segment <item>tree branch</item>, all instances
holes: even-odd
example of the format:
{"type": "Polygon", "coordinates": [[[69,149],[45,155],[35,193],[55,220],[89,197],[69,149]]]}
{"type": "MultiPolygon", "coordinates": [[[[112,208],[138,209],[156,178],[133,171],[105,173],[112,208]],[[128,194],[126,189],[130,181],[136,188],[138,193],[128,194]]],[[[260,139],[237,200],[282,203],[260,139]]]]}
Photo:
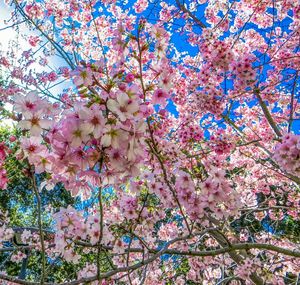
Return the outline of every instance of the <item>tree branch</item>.
{"type": "Polygon", "coordinates": [[[207,26],[201,21],[182,4],[181,4],[179,0],[176,0],[176,2],[177,6],[181,9],[180,10],[189,15],[189,17],[193,19],[197,25],[204,29],[205,28],[207,28],[207,26]]]}
{"type": "MultiPolygon", "coordinates": [[[[212,250],[200,251],[181,251],[173,249],[167,249],[170,245],[187,238],[187,236],[179,237],[167,243],[163,249],[159,250],[156,249],[150,250],[150,253],[155,253],[153,256],[145,261],[129,266],[125,267],[121,267],[116,269],[100,275],[101,279],[106,279],[116,274],[121,272],[125,272],[131,270],[135,270],[152,262],[164,254],[178,255],[185,256],[195,256],[199,257],[210,256],[215,256],[227,253],[232,253],[236,251],[255,249],[259,249],[266,250],[298,258],[300,258],[300,251],[291,250],[269,244],[242,243],[237,244],[233,244],[229,247],[226,247],[212,250]]],[[[61,283],[49,283],[45,282],[44,285],[77,285],[81,284],[85,282],[91,282],[97,280],[98,276],[97,275],[92,277],[84,278],[79,280],[61,283]]],[[[0,273],[0,279],[9,281],[14,282],[18,284],[31,285],[40,285],[40,282],[32,282],[21,280],[12,276],[8,276],[0,273]]],[[[141,252],[143,249],[137,249],[131,248],[130,251],[133,252],[141,252]]]]}
{"type": "Polygon", "coordinates": [[[41,199],[36,182],[34,174],[34,172],[33,171],[32,176],[33,190],[34,190],[37,200],[38,219],[39,237],[40,235],[41,250],[42,268],[42,272],[41,277],[40,284],[43,285],[45,284],[45,280],[46,262],[45,250],[44,233],[42,223],[42,211],[41,207],[42,207],[41,203],[41,199]]]}
{"type": "Polygon", "coordinates": [[[265,116],[265,117],[269,123],[271,127],[274,131],[278,137],[281,137],[282,135],[279,129],[270,112],[266,104],[263,100],[261,96],[260,97],[260,92],[258,88],[254,89],[254,93],[258,100],[259,104],[261,107],[265,116]]]}

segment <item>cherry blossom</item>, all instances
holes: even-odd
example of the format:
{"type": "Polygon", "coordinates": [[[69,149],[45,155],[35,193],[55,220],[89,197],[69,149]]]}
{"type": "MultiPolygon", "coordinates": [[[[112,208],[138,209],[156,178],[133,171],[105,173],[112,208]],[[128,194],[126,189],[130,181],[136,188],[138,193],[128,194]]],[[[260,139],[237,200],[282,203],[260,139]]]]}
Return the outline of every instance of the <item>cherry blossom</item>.
{"type": "Polygon", "coordinates": [[[139,106],[136,100],[137,99],[133,97],[129,98],[129,96],[125,93],[121,92],[117,94],[117,100],[108,99],[107,104],[108,109],[116,114],[117,114],[121,121],[124,121],[131,116],[132,116],[139,110],[139,106]]]}
{"type": "Polygon", "coordinates": [[[18,123],[18,125],[21,129],[25,130],[29,130],[31,135],[34,136],[39,136],[41,133],[43,129],[49,129],[52,123],[51,121],[47,119],[43,119],[43,114],[40,112],[36,113],[24,113],[24,119],[18,123]]]}

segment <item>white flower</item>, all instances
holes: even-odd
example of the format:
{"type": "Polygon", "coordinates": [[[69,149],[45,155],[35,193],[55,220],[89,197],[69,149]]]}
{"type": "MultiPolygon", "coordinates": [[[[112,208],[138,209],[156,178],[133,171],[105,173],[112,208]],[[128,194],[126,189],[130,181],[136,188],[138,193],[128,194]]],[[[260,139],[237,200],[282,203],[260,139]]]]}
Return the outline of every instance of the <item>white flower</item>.
{"type": "Polygon", "coordinates": [[[28,112],[33,113],[39,111],[45,107],[47,103],[38,96],[38,92],[34,91],[30,91],[26,96],[20,95],[15,95],[13,99],[14,101],[14,111],[19,113],[23,113],[28,112]]]}
{"type": "Polygon", "coordinates": [[[22,234],[21,235],[21,239],[23,243],[27,243],[30,238],[32,235],[31,231],[27,230],[24,230],[22,234]]]}
{"type": "Polygon", "coordinates": [[[43,181],[40,186],[40,191],[45,188],[45,189],[49,191],[53,189],[55,187],[55,183],[50,181],[43,181]]]}
{"type": "Polygon", "coordinates": [[[129,161],[134,161],[138,155],[143,155],[143,140],[141,139],[145,134],[146,130],[146,126],[145,122],[141,120],[135,126],[134,124],[134,129],[132,135],[130,139],[128,152],[127,155],[129,161]]]}
{"type": "Polygon", "coordinates": [[[115,100],[109,99],[107,103],[107,106],[109,110],[118,115],[121,121],[125,121],[128,118],[132,117],[134,113],[138,111],[139,110],[139,106],[135,98],[131,98],[125,93],[121,92],[117,94],[117,101],[115,100]]]}
{"type": "Polygon", "coordinates": [[[162,89],[167,92],[169,92],[172,87],[172,77],[170,73],[165,71],[160,75],[160,80],[158,84],[158,86],[162,89]]]}
{"type": "Polygon", "coordinates": [[[82,143],[83,141],[84,143],[87,142],[90,138],[90,133],[92,133],[93,129],[94,128],[90,125],[88,126],[84,124],[79,123],[79,121],[73,121],[68,125],[67,136],[68,138],[71,143],[70,145],[73,147],[79,147],[82,143]]]}
{"type": "Polygon", "coordinates": [[[85,122],[82,124],[82,128],[85,129],[92,130],[93,135],[96,139],[100,138],[103,133],[103,129],[105,124],[105,119],[102,114],[102,110],[101,110],[99,105],[94,105],[90,108],[88,108],[84,107],[79,110],[79,118],[85,122]]]}
{"type": "Polygon", "coordinates": [[[106,125],[104,129],[104,134],[102,138],[101,139],[101,143],[104,147],[108,147],[111,146],[116,149],[120,147],[120,145],[126,141],[128,137],[128,134],[124,131],[121,130],[115,126],[110,125],[106,125]]]}
{"type": "Polygon", "coordinates": [[[35,155],[41,151],[45,146],[44,146],[40,143],[42,142],[40,137],[32,137],[28,138],[24,137],[21,140],[21,147],[24,151],[25,156],[28,157],[34,155],[35,155]]]}
{"type": "Polygon", "coordinates": [[[29,130],[32,136],[39,136],[41,133],[43,128],[44,129],[48,129],[51,127],[52,123],[50,120],[46,119],[42,119],[42,114],[40,113],[29,113],[29,112],[24,114],[25,119],[19,122],[18,124],[19,128],[23,129],[24,130],[29,130]]]}

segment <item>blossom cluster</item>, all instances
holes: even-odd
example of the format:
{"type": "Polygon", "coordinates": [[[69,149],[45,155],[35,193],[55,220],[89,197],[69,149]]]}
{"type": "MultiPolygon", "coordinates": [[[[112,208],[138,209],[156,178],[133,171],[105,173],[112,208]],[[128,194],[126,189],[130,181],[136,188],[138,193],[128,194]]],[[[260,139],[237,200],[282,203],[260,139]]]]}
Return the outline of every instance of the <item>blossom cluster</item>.
{"type": "Polygon", "coordinates": [[[290,134],[291,133],[284,135],[281,142],[277,144],[274,152],[274,156],[273,156],[276,161],[280,166],[283,169],[289,173],[298,176],[300,172],[300,135],[290,134]]]}

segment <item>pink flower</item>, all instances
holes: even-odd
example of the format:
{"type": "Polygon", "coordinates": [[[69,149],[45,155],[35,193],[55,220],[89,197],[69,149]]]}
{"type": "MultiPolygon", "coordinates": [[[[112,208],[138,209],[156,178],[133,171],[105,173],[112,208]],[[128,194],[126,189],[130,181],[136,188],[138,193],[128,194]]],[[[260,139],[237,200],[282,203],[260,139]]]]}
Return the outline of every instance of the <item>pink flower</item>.
{"type": "Polygon", "coordinates": [[[41,133],[43,129],[48,129],[51,127],[52,123],[50,120],[41,118],[42,116],[41,112],[37,112],[39,113],[24,113],[25,119],[21,121],[18,123],[18,127],[24,130],[29,130],[32,136],[39,136],[41,133]]]}
{"type": "Polygon", "coordinates": [[[30,91],[26,96],[18,95],[14,96],[13,101],[14,99],[14,111],[20,113],[28,113],[26,112],[33,113],[39,111],[44,108],[45,104],[45,101],[41,99],[36,91],[30,91]]]}
{"type": "Polygon", "coordinates": [[[124,253],[126,248],[126,244],[120,239],[118,239],[115,243],[113,248],[113,252],[116,253],[120,254],[124,253]]]}
{"type": "Polygon", "coordinates": [[[138,0],[134,5],[135,12],[137,13],[141,13],[147,9],[149,2],[148,4],[148,0],[138,0]]]}
{"type": "Polygon", "coordinates": [[[34,3],[36,4],[29,4],[25,6],[25,10],[27,14],[30,18],[39,18],[43,16],[43,10],[40,4],[38,3],[34,3]]]}
{"type": "Polygon", "coordinates": [[[57,76],[56,72],[53,71],[49,73],[48,72],[47,77],[48,81],[52,82],[57,80],[58,76],[57,76]]]}
{"type": "Polygon", "coordinates": [[[159,104],[163,107],[165,107],[167,103],[167,101],[166,101],[169,97],[168,93],[162,89],[161,88],[157,88],[152,97],[152,104],[159,104]]]}
{"type": "Polygon", "coordinates": [[[13,136],[13,135],[9,137],[9,141],[11,142],[15,142],[17,138],[15,137],[17,136],[13,136]]]}
{"type": "Polygon", "coordinates": [[[117,126],[110,125],[106,125],[104,129],[104,134],[101,139],[101,143],[104,147],[108,147],[111,146],[116,149],[120,147],[127,141],[128,135],[125,131],[120,130],[117,126]]]}
{"type": "Polygon", "coordinates": [[[110,159],[110,164],[112,168],[113,169],[119,171],[124,171],[126,167],[126,160],[124,159],[125,157],[124,150],[118,149],[120,148],[116,149],[113,148],[108,151],[107,152],[108,155],[110,159]]]}
{"type": "MultiPolygon", "coordinates": [[[[87,264],[83,269],[78,272],[78,277],[77,275],[78,279],[79,279],[95,276],[97,273],[97,268],[95,264],[87,264]]],[[[98,283],[98,280],[97,282],[93,282],[93,285],[98,283]]]]}
{"type": "Polygon", "coordinates": [[[11,260],[12,262],[16,262],[17,263],[22,261],[26,256],[26,254],[25,254],[20,251],[19,250],[16,254],[12,255],[11,260]]]}
{"type": "Polygon", "coordinates": [[[158,238],[162,240],[168,241],[173,239],[174,238],[175,238],[178,233],[178,228],[176,224],[176,223],[173,222],[169,224],[163,224],[160,228],[158,232],[158,238]]]}
{"type": "Polygon", "coordinates": [[[117,95],[117,100],[108,99],[107,105],[108,109],[112,111],[113,113],[117,114],[121,121],[125,121],[127,118],[131,118],[135,112],[136,113],[139,109],[139,106],[135,98],[135,97],[130,98],[126,93],[120,92],[117,95]]]}
{"type": "Polygon", "coordinates": [[[21,146],[26,156],[30,156],[38,154],[43,148],[43,147],[41,144],[41,138],[39,137],[31,137],[29,138],[25,138],[21,139],[21,146]]]}
{"type": "Polygon", "coordinates": [[[164,71],[160,76],[160,80],[158,84],[159,87],[167,92],[171,89],[172,85],[172,75],[166,71],[164,71]]]}
{"type": "Polygon", "coordinates": [[[9,180],[8,179],[6,170],[4,169],[0,166],[0,189],[6,190],[5,189],[7,188],[7,184],[9,180]]]}
{"type": "Polygon", "coordinates": [[[34,47],[37,46],[38,42],[39,44],[40,38],[37,36],[30,36],[28,40],[29,44],[34,47]]]}
{"type": "Polygon", "coordinates": [[[130,137],[129,146],[128,150],[127,155],[129,161],[133,161],[135,160],[137,156],[141,156],[144,154],[144,150],[143,146],[144,146],[143,136],[145,135],[146,129],[146,125],[144,121],[141,119],[138,123],[133,126],[133,130],[130,133],[130,137]]]}
{"type": "Polygon", "coordinates": [[[21,239],[23,243],[28,243],[28,242],[32,236],[32,235],[31,231],[27,230],[24,230],[21,235],[21,239]]]}
{"type": "Polygon", "coordinates": [[[92,131],[91,132],[94,136],[97,139],[101,137],[103,133],[103,129],[105,125],[106,121],[102,115],[102,111],[100,106],[95,104],[88,108],[84,107],[79,110],[79,118],[83,121],[82,126],[83,129],[87,129],[92,131]]]}
{"type": "Polygon", "coordinates": [[[290,134],[285,134],[282,139],[282,142],[277,144],[276,146],[276,150],[273,157],[277,162],[279,165],[283,170],[295,175],[299,175],[300,171],[300,135],[296,135],[292,134],[288,133],[290,134]]]}
{"type": "Polygon", "coordinates": [[[1,166],[1,161],[3,161],[6,157],[6,152],[8,148],[7,147],[4,142],[1,142],[0,145],[0,164],[1,166]]]}
{"type": "Polygon", "coordinates": [[[93,84],[93,70],[92,72],[91,68],[86,68],[80,67],[75,71],[71,72],[71,76],[72,74],[74,76],[73,80],[76,86],[79,87],[83,85],[84,86],[89,86],[93,84]]]}
{"type": "Polygon", "coordinates": [[[43,150],[37,154],[34,158],[35,172],[37,173],[41,173],[45,172],[45,171],[50,173],[52,169],[52,164],[54,160],[52,156],[50,156],[48,151],[47,150],[43,150]]]}
{"type": "Polygon", "coordinates": [[[126,75],[125,80],[128,84],[129,83],[133,81],[134,81],[135,77],[134,74],[130,73],[126,75]]]}
{"type": "Polygon", "coordinates": [[[91,124],[87,125],[82,124],[79,120],[74,120],[69,119],[67,124],[64,125],[64,129],[62,130],[66,137],[72,147],[79,147],[82,143],[86,143],[90,138],[90,134],[91,134],[93,130],[93,126],[91,124]]]}
{"type": "Polygon", "coordinates": [[[9,61],[4,57],[0,57],[0,65],[2,65],[6,67],[9,67],[10,65],[9,61]]]}
{"type": "Polygon", "coordinates": [[[130,219],[134,219],[138,217],[138,206],[137,199],[134,197],[127,195],[122,195],[120,198],[120,202],[119,200],[121,211],[122,211],[125,218],[130,219]]]}
{"type": "Polygon", "coordinates": [[[176,185],[179,187],[186,188],[194,189],[194,184],[190,176],[187,172],[182,171],[178,171],[178,177],[176,181],[176,185]]]}

